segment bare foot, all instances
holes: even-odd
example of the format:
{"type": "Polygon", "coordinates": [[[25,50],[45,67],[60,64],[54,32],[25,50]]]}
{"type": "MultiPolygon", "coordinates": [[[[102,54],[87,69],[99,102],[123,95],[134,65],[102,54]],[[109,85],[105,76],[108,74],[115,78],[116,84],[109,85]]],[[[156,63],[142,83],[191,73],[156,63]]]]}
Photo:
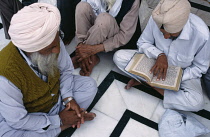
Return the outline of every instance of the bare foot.
{"type": "Polygon", "coordinates": [[[125,89],[127,89],[127,90],[134,86],[139,85],[142,83],[137,81],[138,80],[132,79],[127,83],[126,87],[125,85],[125,89]]]}
{"type": "Polygon", "coordinates": [[[74,68],[75,69],[79,68],[79,64],[76,60],[76,57],[75,56],[71,58],[74,68]]]}
{"type": "Polygon", "coordinates": [[[98,55],[92,55],[91,58],[92,64],[90,64],[90,67],[88,72],[86,73],[83,72],[83,70],[80,70],[80,75],[83,76],[90,76],[91,73],[93,68],[95,67],[93,66],[96,66],[100,61],[100,57],[99,59],[98,55]]]}
{"type": "Polygon", "coordinates": [[[93,120],[96,116],[96,114],[91,112],[89,113],[85,113],[84,118],[85,121],[89,121],[93,120]]]}

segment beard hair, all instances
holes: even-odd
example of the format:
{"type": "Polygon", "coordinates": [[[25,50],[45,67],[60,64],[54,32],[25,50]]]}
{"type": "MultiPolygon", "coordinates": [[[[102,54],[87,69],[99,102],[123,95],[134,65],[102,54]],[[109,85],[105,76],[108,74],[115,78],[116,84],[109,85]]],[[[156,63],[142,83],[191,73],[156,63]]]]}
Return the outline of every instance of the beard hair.
{"type": "Polygon", "coordinates": [[[113,6],[116,1],[117,0],[101,0],[102,5],[107,8],[104,9],[110,10],[113,6]]]}
{"type": "Polygon", "coordinates": [[[54,53],[52,53],[48,55],[42,55],[38,52],[35,52],[30,55],[30,56],[32,64],[37,66],[39,70],[41,73],[42,74],[46,76],[53,76],[51,77],[55,76],[55,73],[58,72],[57,58],[58,54],[54,53]]]}

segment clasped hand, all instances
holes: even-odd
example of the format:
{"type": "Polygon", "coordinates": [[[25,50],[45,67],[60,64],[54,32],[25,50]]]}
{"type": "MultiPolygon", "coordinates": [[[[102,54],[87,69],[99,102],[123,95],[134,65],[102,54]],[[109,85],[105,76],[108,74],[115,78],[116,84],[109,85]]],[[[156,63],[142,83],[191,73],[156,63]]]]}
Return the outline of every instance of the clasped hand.
{"type": "Polygon", "coordinates": [[[80,108],[79,106],[74,99],[72,100],[68,103],[66,105],[65,109],[62,110],[59,114],[60,118],[62,122],[63,126],[68,127],[72,127],[70,126],[74,127],[77,126],[78,129],[81,126],[79,125],[84,123],[84,116],[85,112],[84,109],[80,108]]]}
{"type": "Polygon", "coordinates": [[[165,54],[164,54],[160,56],[159,56],[156,61],[155,65],[151,68],[150,73],[153,73],[154,76],[157,76],[157,80],[160,80],[162,77],[163,82],[165,80],[167,72],[168,67],[168,63],[167,58],[165,54]]]}
{"type": "Polygon", "coordinates": [[[92,55],[94,55],[94,46],[82,43],[80,43],[76,48],[76,54],[77,62],[81,62],[82,60],[86,59],[92,55]]]}

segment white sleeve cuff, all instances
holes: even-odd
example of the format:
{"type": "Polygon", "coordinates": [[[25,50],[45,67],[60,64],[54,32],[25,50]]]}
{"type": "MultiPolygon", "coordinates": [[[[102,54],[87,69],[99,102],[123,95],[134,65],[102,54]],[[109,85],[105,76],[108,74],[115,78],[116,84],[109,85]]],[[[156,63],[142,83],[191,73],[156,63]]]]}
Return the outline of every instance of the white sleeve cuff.
{"type": "Polygon", "coordinates": [[[50,123],[51,123],[48,129],[51,130],[49,129],[54,129],[60,127],[61,124],[59,115],[55,115],[53,116],[48,116],[50,123]]]}

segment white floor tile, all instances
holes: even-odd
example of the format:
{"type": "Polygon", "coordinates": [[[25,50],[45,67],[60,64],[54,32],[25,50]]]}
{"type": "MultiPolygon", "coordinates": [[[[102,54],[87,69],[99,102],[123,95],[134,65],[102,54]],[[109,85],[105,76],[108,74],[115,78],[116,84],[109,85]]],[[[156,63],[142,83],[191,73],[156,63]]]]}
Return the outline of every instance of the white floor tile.
{"type": "Polygon", "coordinates": [[[148,126],[138,122],[139,121],[136,121],[132,119],[130,119],[128,123],[120,136],[121,137],[159,137],[158,132],[158,131],[152,128],[148,127],[148,126]]]}
{"type": "Polygon", "coordinates": [[[94,109],[91,111],[97,114],[96,118],[94,120],[84,123],[80,128],[76,130],[72,136],[73,137],[109,137],[110,135],[113,131],[118,122],[117,120],[113,119],[102,113],[94,109]]]}
{"type": "Polygon", "coordinates": [[[124,89],[125,85],[125,84],[121,82],[117,82],[117,86],[120,90],[120,93],[123,98],[124,102],[125,102],[128,109],[146,118],[150,118],[151,117],[153,113],[160,101],[161,100],[157,98],[146,93],[135,88],[132,88],[128,90],[124,89]]]}
{"type": "Polygon", "coordinates": [[[157,123],[159,122],[163,114],[164,114],[166,110],[167,109],[163,108],[163,101],[161,100],[156,108],[153,113],[150,119],[151,120],[157,123]]]}
{"type": "Polygon", "coordinates": [[[121,95],[117,84],[115,83],[118,81],[113,81],[113,82],[109,88],[107,90],[102,97],[95,106],[94,109],[95,109],[117,120],[120,120],[123,114],[128,107],[125,103],[121,95]]]}

